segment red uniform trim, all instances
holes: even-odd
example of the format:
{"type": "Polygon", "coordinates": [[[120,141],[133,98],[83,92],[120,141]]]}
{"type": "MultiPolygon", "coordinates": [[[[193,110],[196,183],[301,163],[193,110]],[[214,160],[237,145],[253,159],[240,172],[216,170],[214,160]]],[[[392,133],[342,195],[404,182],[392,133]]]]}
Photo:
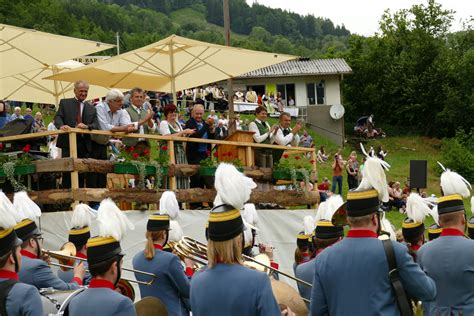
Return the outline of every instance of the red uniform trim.
{"type": "Polygon", "coordinates": [[[455,228],[443,228],[440,236],[463,236],[464,238],[464,232],[455,228]]]}
{"type": "Polygon", "coordinates": [[[163,250],[163,246],[158,244],[153,244],[154,248],[156,249],[163,250]]]}
{"type": "Polygon", "coordinates": [[[104,279],[100,279],[92,278],[89,284],[89,288],[108,288],[112,290],[115,290],[114,284],[104,279]]]}
{"type": "Polygon", "coordinates": [[[21,255],[32,259],[38,259],[38,257],[34,254],[24,249],[20,250],[21,255]]]}
{"type": "Polygon", "coordinates": [[[347,237],[352,238],[376,238],[378,237],[376,233],[370,230],[349,230],[347,237]]]}
{"type": "Polygon", "coordinates": [[[18,281],[19,279],[18,274],[16,272],[4,270],[0,270],[0,278],[10,279],[14,279],[18,281]]]}

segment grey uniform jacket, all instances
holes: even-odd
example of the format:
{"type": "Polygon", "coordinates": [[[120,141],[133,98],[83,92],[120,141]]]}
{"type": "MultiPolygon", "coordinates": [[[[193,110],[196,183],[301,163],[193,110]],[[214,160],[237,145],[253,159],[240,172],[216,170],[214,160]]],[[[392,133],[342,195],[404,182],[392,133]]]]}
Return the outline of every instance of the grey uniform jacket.
{"type": "Polygon", "coordinates": [[[95,315],[106,316],[135,316],[136,312],[132,301],[127,297],[109,288],[88,288],[73,298],[69,305],[69,316],[91,316],[95,315]]]}
{"type": "Polygon", "coordinates": [[[191,284],[191,307],[193,316],[239,316],[243,315],[250,316],[278,316],[282,314],[273,294],[269,278],[266,274],[248,268],[237,264],[217,264],[215,267],[207,269],[194,275],[191,284]]]}
{"type": "MultiPolygon", "coordinates": [[[[312,263],[315,264],[315,272],[311,294],[311,315],[361,315],[368,316],[373,315],[394,316],[399,314],[394,292],[391,287],[387,261],[382,241],[372,237],[353,238],[348,235],[345,239],[322,251],[312,263]]],[[[430,301],[434,299],[436,294],[436,289],[434,281],[426,275],[407,252],[407,248],[400,243],[392,242],[394,249],[398,268],[402,283],[406,291],[411,297],[415,297],[421,300],[430,301]]]]}
{"type": "Polygon", "coordinates": [[[461,236],[442,236],[422,246],[418,252],[417,259],[424,271],[435,281],[438,293],[434,302],[427,304],[428,308],[424,315],[474,315],[474,241],[461,236]]]}
{"type": "Polygon", "coordinates": [[[64,282],[60,278],[56,276],[46,262],[42,260],[38,259],[33,259],[28,257],[22,256],[22,263],[21,268],[19,274],[19,278],[21,282],[29,284],[34,286],[39,289],[43,288],[47,288],[51,287],[57,290],[71,290],[78,289],[79,285],[75,282],[69,283],[64,282]]]}
{"type": "MultiPolygon", "coordinates": [[[[6,299],[6,309],[9,316],[25,315],[32,316],[44,316],[43,309],[41,300],[40,295],[37,289],[33,286],[19,282],[13,285],[6,299]]],[[[4,278],[0,278],[0,282],[8,280],[4,278]]]]}
{"type": "MultiPolygon", "coordinates": [[[[176,316],[189,315],[188,309],[185,302],[189,297],[190,285],[188,277],[184,273],[183,268],[177,256],[171,253],[162,250],[156,249],[154,258],[151,261],[146,259],[143,251],[136,254],[133,259],[133,268],[139,270],[153,273],[157,276],[155,282],[150,286],[139,284],[141,297],[151,296],[159,298],[167,308],[168,316],[176,316]]],[[[150,281],[149,277],[142,274],[136,273],[135,276],[139,281],[150,281]]]]}
{"type": "MultiPolygon", "coordinates": [[[[296,266],[295,273],[295,277],[296,277],[307,282],[312,284],[314,278],[315,268],[315,262],[316,258],[315,258],[311,260],[300,264],[296,266]]],[[[300,292],[300,296],[308,300],[310,300],[311,294],[311,287],[310,287],[299,282],[297,283],[299,294],[300,292]]]]}

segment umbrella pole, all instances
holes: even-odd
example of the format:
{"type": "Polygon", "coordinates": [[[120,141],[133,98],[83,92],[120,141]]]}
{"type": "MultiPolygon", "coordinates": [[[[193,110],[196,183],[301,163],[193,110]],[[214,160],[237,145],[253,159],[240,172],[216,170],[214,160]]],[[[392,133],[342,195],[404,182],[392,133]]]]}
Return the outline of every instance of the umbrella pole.
{"type": "MultiPolygon", "coordinates": [[[[171,83],[171,92],[173,96],[173,101],[175,106],[177,107],[177,98],[175,84],[175,75],[174,62],[173,49],[173,45],[172,40],[169,45],[170,63],[171,77],[170,75],[171,83]]],[[[178,108],[178,112],[179,111],[182,109],[178,108]]]]}
{"type": "MultiPolygon", "coordinates": [[[[236,130],[236,126],[234,110],[233,99],[233,88],[232,77],[227,80],[228,99],[229,119],[229,135],[233,134],[236,130]]],[[[224,32],[225,42],[226,46],[231,46],[230,39],[230,17],[229,4],[229,0],[224,0],[223,3],[224,25],[224,32]]]]}

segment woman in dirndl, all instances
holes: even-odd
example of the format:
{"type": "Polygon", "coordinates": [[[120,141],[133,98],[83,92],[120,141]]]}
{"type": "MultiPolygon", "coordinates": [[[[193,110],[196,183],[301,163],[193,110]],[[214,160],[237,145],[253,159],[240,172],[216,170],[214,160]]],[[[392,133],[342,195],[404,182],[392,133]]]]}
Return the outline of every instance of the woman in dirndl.
{"type": "MultiPolygon", "coordinates": [[[[195,133],[195,129],[183,129],[181,125],[178,121],[178,117],[177,108],[174,104],[167,104],[164,109],[164,117],[165,119],[160,122],[159,129],[159,133],[164,136],[166,135],[170,135],[182,137],[185,137],[195,133]]],[[[187,164],[186,156],[183,142],[174,142],[174,150],[175,154],[176,164],[187,164]]],[[[177,177],[177,189],[184,189],[189,188],[189,177],[177,177]]]]}

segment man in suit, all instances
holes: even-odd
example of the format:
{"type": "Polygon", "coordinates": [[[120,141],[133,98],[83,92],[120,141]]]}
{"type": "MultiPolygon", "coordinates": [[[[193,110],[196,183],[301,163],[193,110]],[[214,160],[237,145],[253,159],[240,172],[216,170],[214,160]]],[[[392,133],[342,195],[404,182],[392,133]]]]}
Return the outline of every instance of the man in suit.
{"type": "MultiPolygon", "coordinates": [[[[184,129],[194,129],[196,132],[189,137],[195,138],[214,139],[215,135],[214,120],[208,117],[207,121],[203,121],[204,106],[200,104],[195,104],[191,112],[191,118],[187,121],[184,129]]],[[[199,164],[201,160],[206,159],[211,149],[211,144],[207,143],[200,143],[188,142],[186,146],[186,157],[189,164],[199,164]]],[[[205,187],[210,188],[214,187],[211,180],[197,174],[190,177],[190,188],[203,188],[205,187]]],[[[196,203],[191,203],[191,208],[200,207],[196,203]]]]}
{"type": "MultiPolygon", "coordinates": [[[[71,128],[88,129],[99,129],[98,121],[95,107],[89,103],[85,101],[87,97],[89,86],[87,82],[82,80],[74,82],[74,90],[75,98],[62,99],[59,104],[59,108],[54,119],[54,123],[57,129],[66,131],[71,128]]],[[[89,134],[77,134],[77,152],[78,158],[90,158],[92,151],[92,141],[89,134]]],[[[56,146],[62,149],[62,157],[69,157],[70,153],[69,142],[69,134],[60,134],[58,138],[56,146]]],[[[79,174],[79,183],[80,187],[84,187],[84,180],[87,180],[87,187],[93,187],[91,182],[93,181],[89,174],[79,174]]],[[[66,188],[70,188],[71,184],[70,173],[63,173],[62,187],[66,188]]]]}

